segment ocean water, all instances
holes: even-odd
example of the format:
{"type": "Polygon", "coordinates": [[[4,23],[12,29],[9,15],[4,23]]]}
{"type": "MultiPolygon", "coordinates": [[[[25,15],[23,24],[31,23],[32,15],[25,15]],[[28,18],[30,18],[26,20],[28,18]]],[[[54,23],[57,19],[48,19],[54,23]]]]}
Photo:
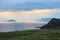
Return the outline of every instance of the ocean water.
{"type": "Polygon", "coordinates": [[[44,25],[45,24],[35,23],[0,23],[0,32],[6,32],[13,31],[17,31],[28,30],[35,29],[39,29],[41,28],[36,28],[36,26],[39,26],[40,27],[44,25]]]}

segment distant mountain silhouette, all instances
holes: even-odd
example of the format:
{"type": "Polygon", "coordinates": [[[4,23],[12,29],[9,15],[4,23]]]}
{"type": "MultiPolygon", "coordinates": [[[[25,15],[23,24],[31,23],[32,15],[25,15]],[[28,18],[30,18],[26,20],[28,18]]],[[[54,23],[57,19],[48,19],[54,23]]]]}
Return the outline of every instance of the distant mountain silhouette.
{"type": "Polygon", "coordinates": [[[41,18],[40,21],[47,22],[48,22],[53,18],[41,18]]]}
{"type": "Polygon", "coordinates": [[[54,18],[52,18],[51,21],[47,22],[49,23],[41,27],[41,29],[44,28],[48,28],[59,27],[60,25],[60,19],[54,18]]]}

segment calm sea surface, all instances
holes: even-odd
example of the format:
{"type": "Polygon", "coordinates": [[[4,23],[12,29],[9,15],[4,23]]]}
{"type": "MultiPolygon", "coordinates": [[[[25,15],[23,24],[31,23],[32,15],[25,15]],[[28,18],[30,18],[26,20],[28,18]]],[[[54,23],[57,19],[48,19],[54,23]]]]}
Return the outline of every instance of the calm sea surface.
{"type": "Polygon", "coordinates": [[[35,29],[40,29],[35,27],[37,26],[41,27],[41,26],[45,24],[33,23],[3,23],[1,24],[0,22],[0,32],[6,32],[13,31],[17,31],[28,30],[35,29]]]}

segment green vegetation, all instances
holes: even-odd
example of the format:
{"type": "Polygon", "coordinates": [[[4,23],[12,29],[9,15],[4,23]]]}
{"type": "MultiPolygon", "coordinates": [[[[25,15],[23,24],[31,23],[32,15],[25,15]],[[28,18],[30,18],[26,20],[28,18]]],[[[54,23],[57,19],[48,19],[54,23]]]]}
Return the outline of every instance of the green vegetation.
{"type": "Polygon", "coordinates": [[[6,32],[0,33],[0,40],[60,40],[60,29],[55,28],[57,29],[53,28],[51,29],[46,29],[34,30],[21,31],[11,32],[6,32]]]}

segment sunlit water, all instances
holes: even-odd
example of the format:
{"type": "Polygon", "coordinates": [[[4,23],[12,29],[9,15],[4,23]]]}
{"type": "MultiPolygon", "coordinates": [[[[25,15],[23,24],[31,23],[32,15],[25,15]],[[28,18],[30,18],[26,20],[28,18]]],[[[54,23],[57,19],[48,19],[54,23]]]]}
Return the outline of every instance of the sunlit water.
{"type": "Polygon", "coordinates": [[[45,24],[33,23],[5,23],[7,24],[3,23],[1,24],[0,25],[0,32],[6,32],[13,31],[17,31],[28,30],[35,29],[40,29],[35,27],[37,26],[41,27],[41,26],[45,24]]]}

